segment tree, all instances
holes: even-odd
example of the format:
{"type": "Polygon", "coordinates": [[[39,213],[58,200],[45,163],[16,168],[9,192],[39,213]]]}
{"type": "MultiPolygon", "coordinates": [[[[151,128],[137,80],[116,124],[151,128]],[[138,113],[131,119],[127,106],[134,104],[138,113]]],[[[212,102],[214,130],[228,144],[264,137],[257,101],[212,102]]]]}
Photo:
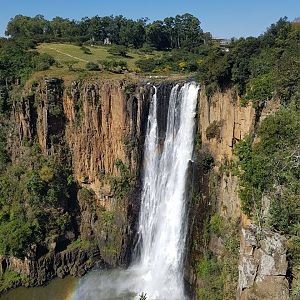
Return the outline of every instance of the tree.
{"type": "Polygon", "coordinates": [[[127,20],[124,24],[120,29],[120,38],[119,43],[128,46],[132,45],[136,48],[138,48],[142,47],[145,40],[145,20],[140,19],[140,20],[135,21],[131,20],[127,20]]]}
{"type": "Polygon", "coordinates": [[[154,46],[157,50],[161,50],[166,49],[170,47],[170,43],[168,35],[165,27],[162,21],[156,21],[146,27],[146,37],[147,41],[149,44],[154,46]]]}
{"type": "Polygon", "coordinates": [[[127,50],[126,46],[120,45],[114,45],[107,50],[108,52],[109,53],[113,55],[125,57],[127,56],[127,50]]]}

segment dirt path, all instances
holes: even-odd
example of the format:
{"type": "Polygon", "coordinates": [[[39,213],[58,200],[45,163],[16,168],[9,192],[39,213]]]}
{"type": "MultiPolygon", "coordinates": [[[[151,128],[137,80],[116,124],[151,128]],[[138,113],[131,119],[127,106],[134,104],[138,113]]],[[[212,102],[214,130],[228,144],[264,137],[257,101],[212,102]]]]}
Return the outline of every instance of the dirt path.
{"type": "Polygon", "coordinates": [[[51,47],[49,47],[49,49],[53,50],[59,53],[67,56],[80,61],[87,62],[89,61],[76,57],[71,55],[67,53],[65,53],[61,51],[51,47]]]}

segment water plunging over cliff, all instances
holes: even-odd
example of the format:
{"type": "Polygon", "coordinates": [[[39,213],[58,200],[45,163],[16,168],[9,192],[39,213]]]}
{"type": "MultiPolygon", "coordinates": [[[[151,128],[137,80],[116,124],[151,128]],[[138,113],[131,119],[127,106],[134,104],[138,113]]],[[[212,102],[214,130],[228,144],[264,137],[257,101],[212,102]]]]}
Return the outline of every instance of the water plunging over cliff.
{"type": "Polygon", "coordinates": [[[194,83],[187,83],[182,86],[177,85],[173,87],[170,95],[165,136],[162,140],[159,134],[158,113],[159,101],[156,88],[150,104],[145,144],[144,159],[144,171],[138,234],[139,238],[137,247],[139,255],[135,256],[132,266],[128,269],[123,271],[114,271],[100,275],[99,272],[93,272],[82,280],[75,299],[117,299],[121,297],[130,297],[145,292],[149,299],[167,299],[180,300],[184,299],[183,264],[186,235],[186,181],[189,162],[192,157],[194,132],[194,121],[198,92],[198,86],[194,83]]]}
{"type": "Polygon", "coordinates": [[[188,165],[192,157],[193,147],[193,134],[195,110],[198,92],[198,87],[192,83],[187,83],[181,88],[177,85],[171,90],[167,120],[167,126],[164,143],[161,147],[158,135],[157,112],[157,96],[155,92],[150,108],[144,154],[145,168],[139,226],[140,246],[141,252],[140,265],[143,275],[143,284],[141,288],[153,298],[164,299],[183,299],[183,261],[186,232],[186,194],[185,190],[188,165]]]}

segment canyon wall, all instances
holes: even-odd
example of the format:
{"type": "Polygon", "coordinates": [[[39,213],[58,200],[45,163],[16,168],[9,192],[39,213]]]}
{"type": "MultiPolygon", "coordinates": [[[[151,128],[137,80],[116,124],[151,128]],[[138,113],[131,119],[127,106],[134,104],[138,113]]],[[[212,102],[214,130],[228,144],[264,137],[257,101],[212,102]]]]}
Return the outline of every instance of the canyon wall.
{"type": "MultiPolygon", "coordinates": [[[[190,252],[188,256],[189,266],[186,271],[187,277],[196,287],[196,299],[206,299],[208,290],[206,287],[214,276],[221,278],[224,286],[219,292],[218,299],[289,299],[288,265],[287,256],[287,242],[284,236],[259,227],[256,220],[251,220],[241,212],[239,193],[239,184],[234,165],[234,144],[251,134],[255,134],[257,126],[268,115],[278,109],[280,101],[272,100],[259,111],[254,109],[251,104],[245,107],[241,107],[240,98],[230,89],[223,92],[217,92],[210,99],[204,94],[206,90],[202,89],[199,100],[198,111],[198,129],[196,135],[196,144],[194,170],[194,193],[190,218],[190,252]],[[207,167],[207,161],[212,162],[207,167]]],[[[267,214],[267,204],[262,214],[267,214]]]]}
{"type": "Polygon", "coordinates": [[[75,275],[82,275],[96,264],[101,266],[112,267],[119,265],[127,265],[130,259],[130,249],[132,245],[139,208],[138,201],[144,133],[146,126],[149,101],[154,89],[145,83],[127,82],[123,80],[99,80],[75,81],[66,86],[61,79],[47,78],[29,86],[14,97],[8,146],[9,152],[13,163],[20,161],[27,152],[28,145],[32,146],[36,145],[47,159],[59,160],[69,165],[72,169],[72,181],[75,189],[72,203],[68,203],[65,209],[69,211],[73,219],[72,228],[60,236],[51,237],[40,245],[23,260],[12,257],[1,257],[0,272],[13,271],[23,274],[26,278],[22,283],[26,285],[39,285],[56,276],[62,277],[68,274],[75,275]]]}
{"type": "MultiPolygon", "coordinates": [[[[23,159],[26,153],[26,144],[37,144],[45,157],[62,160],[72,167],[72,181],[76,183],[73,202],[66,205],[73,218],[72,226],[63,235],[52,237],[42,245],[44,250],[31,249],[28,258],[1,257],[0,274],[8,270],[26,275],[22,285],[40,285],[57,276],[62,277],[68,274],[80,276],[96,265],[105,267],[127,266],[134,243],[135,229],[139,210],[140,179],[142,170],[143,144],[146,130],[149,102],[154,91],[152,86],[143,81],[116,80],[84,80],[67,83],[51,77],[34,83],[15,96],[12,110],[8,149],[13,163],[23,159]]],[[[197,130],[195,135],[195,158],[191,164],[190,174],[193,184],[190,185],[191,204],[189,213],[189,236],[185,277],[197,299],[206,299],[205,292],[206,280],[210,280],[202,261],[211,263],[211,257],[216,258],[216,264],[221,261],[223,271],[215,276],[212,269],[207,271],[216,277],[223,276],[223,299],[289,299],[287,244],[285,237],[261,228],[240,211],[239,184],[234,170],[234,145],[249,134],[254,134],[260,121],[279,107],[278,101],[270,101],[260,112],[250,105],[242,108],[240,99],[233,90],[215,93],[211,98],[207,98],[203,87],[198,98],[197,130]]],[[[160,120],[166,120],[169,95],[174,82],[159,83],[158,96],[161,100],[158,107],[158,134],[163,138],[166,124],[160,120]]],[[[266,198],[265,214],[268,208],[266,198]]]]}

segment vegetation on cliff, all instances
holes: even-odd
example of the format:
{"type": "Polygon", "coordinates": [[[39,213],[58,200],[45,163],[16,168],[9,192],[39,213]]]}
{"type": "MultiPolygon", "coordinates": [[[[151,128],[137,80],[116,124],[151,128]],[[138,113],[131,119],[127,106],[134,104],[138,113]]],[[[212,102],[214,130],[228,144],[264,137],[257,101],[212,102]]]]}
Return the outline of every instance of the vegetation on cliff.
{"type": "MultiPolygon", "coordinates": [[[[243,212],[259,227],[262,233],[265,229],[283,234],[288,240],[288,252],[289,268],[287,276],[291,284],[290,289],[294,288],[293,295],[299,296],[300,278],[299,274],[300,266],[299,230],[300,218],[300,188],[299,184],[300,174],[299,154],[300,134],[299,104],[300,98],[300,31],[299,24],[289,22],[285,19],[280,19],[277,23],[272,25],[264,34],[257,38],[240,39],[232,42],[229,46],[227,52],[215,46],[203,59],[200,65],[199,79],[205,86],[208,99],[217,91],[234,88],[237,94],[241,97],[243,105],[253,104],[256,112],[255,129],[250,136],[236,144],[234,148],[238,161],[227,162],[227,166],[223,165],[219,170],[230,169],[232,175],[238,175],[240,182],[240,197],[243,212]],[[267,116],[264,109],[271,99],[281,103],[280,108],[267,116]]],[[[200,234],[199,240],[194,236],[199,260],[196,271],[199,280],[198,297],[202,299],[231,299],[235,298],[238,277],[237,273],[238,263],[238,232],[230,231],[229,227],[230,220],[225,220],[215,213],[213,192],[214,186],[210,186],[209,205],[206,212],[206,222],[202,225],[204,229],[200,234]],[[226,246],[228,241],[233,248],[226,246]]],[[[205,133],[207,139],[218,139],[222,125],[215,121],[210,123],[205,133]]],[[[204,191],[204,196],[201,200],[203,206],[207,196],[204,191]]],[[[214,180],[209,178],[210,183],[218,182],[218,177],[214,180]]],[[[239,224],[232,224],[234,228],[238,228],[239,224]]],[[[259,236],[257,240],[265,238],[259,236]]],[[[209,174],[214,174],[210,169],[209,174]]]]}
{"type": "Polygon", "coordinates": [[[283,234],[289,239],[289,252],[290,266],[293,267],[293,276],[298,277],[297,273],[300,266],[299,230],[300,220],[300,127],[300,119],[299,98],[295,98],[295,100],[285,107],[280,108],[278,112],[274,113],[263,120],[258,130],[255,139],[250,136],[236,145],[235,151],[239,159],[240,195],[243,211],[248,215],[253,217],[260,226],[270,228],[283,234]]]}
{"type": "Polygon", "coordinates": [[[44,252],[43,248],[47,249],[50,243],[55,242],[57,237],[63,234],[66,230],[71,228],[72,216],[72,183],[70,170],[52,158],[45,158],[40,151],[37,145],[23,147],[22,161],[12,163],[8,163],[5,169],[0,176],[0,255],[9,255],[19,257],[35,257],[44,252]]]}
{"type": "Polygon", "coordinates": [[[291,23],[285,18],[281,18],[277,23],[270,26],[265,33],[257,38],[252,37],[237,39],[228,46],[229,52],[223,51],[218,47],[212,47],[205,57],[200,65],[199,79],[206,85],[207,94],[210,95],[219,88],[224,88],[230,86],[234,86],[239,94],[243,96],[244,105],[250,100],[257,107],[263,102],[268,100],[277,95],[284,102],[289,101],[292,95],[300,92],[300,81],[299,77],[300,67],[299,61],[300,45],[300,28],[299,23],[291,23]]]}
{"type": "Polygon", "coordinates": [[[299,278],[300,259],[299,236],[300,212],[300,160],[300,105],[300,30],[299,26],[282,19],[278,23],[271,26],[266,33],[257,39],[248,41],[254,48],[250,55],[246,54],[240,62],[245,68],[245,73],[235,82],[234,64],[230,70],[231,75],[230,82],[237,85],[245,105],[250,100],[256,109],[256,113],[258,117],[268,101],[272,99],[279,99],[281,107],[269,115],[259,124],[257,129],[253,134],[236,144],[234,151],[238,158],[237,168],[235,171],[240,180],[240,197],[243,212],[249,216],[262,228],[267,228],[285,235],[288,239],[290,276],[296,282],[299,278]]]}

